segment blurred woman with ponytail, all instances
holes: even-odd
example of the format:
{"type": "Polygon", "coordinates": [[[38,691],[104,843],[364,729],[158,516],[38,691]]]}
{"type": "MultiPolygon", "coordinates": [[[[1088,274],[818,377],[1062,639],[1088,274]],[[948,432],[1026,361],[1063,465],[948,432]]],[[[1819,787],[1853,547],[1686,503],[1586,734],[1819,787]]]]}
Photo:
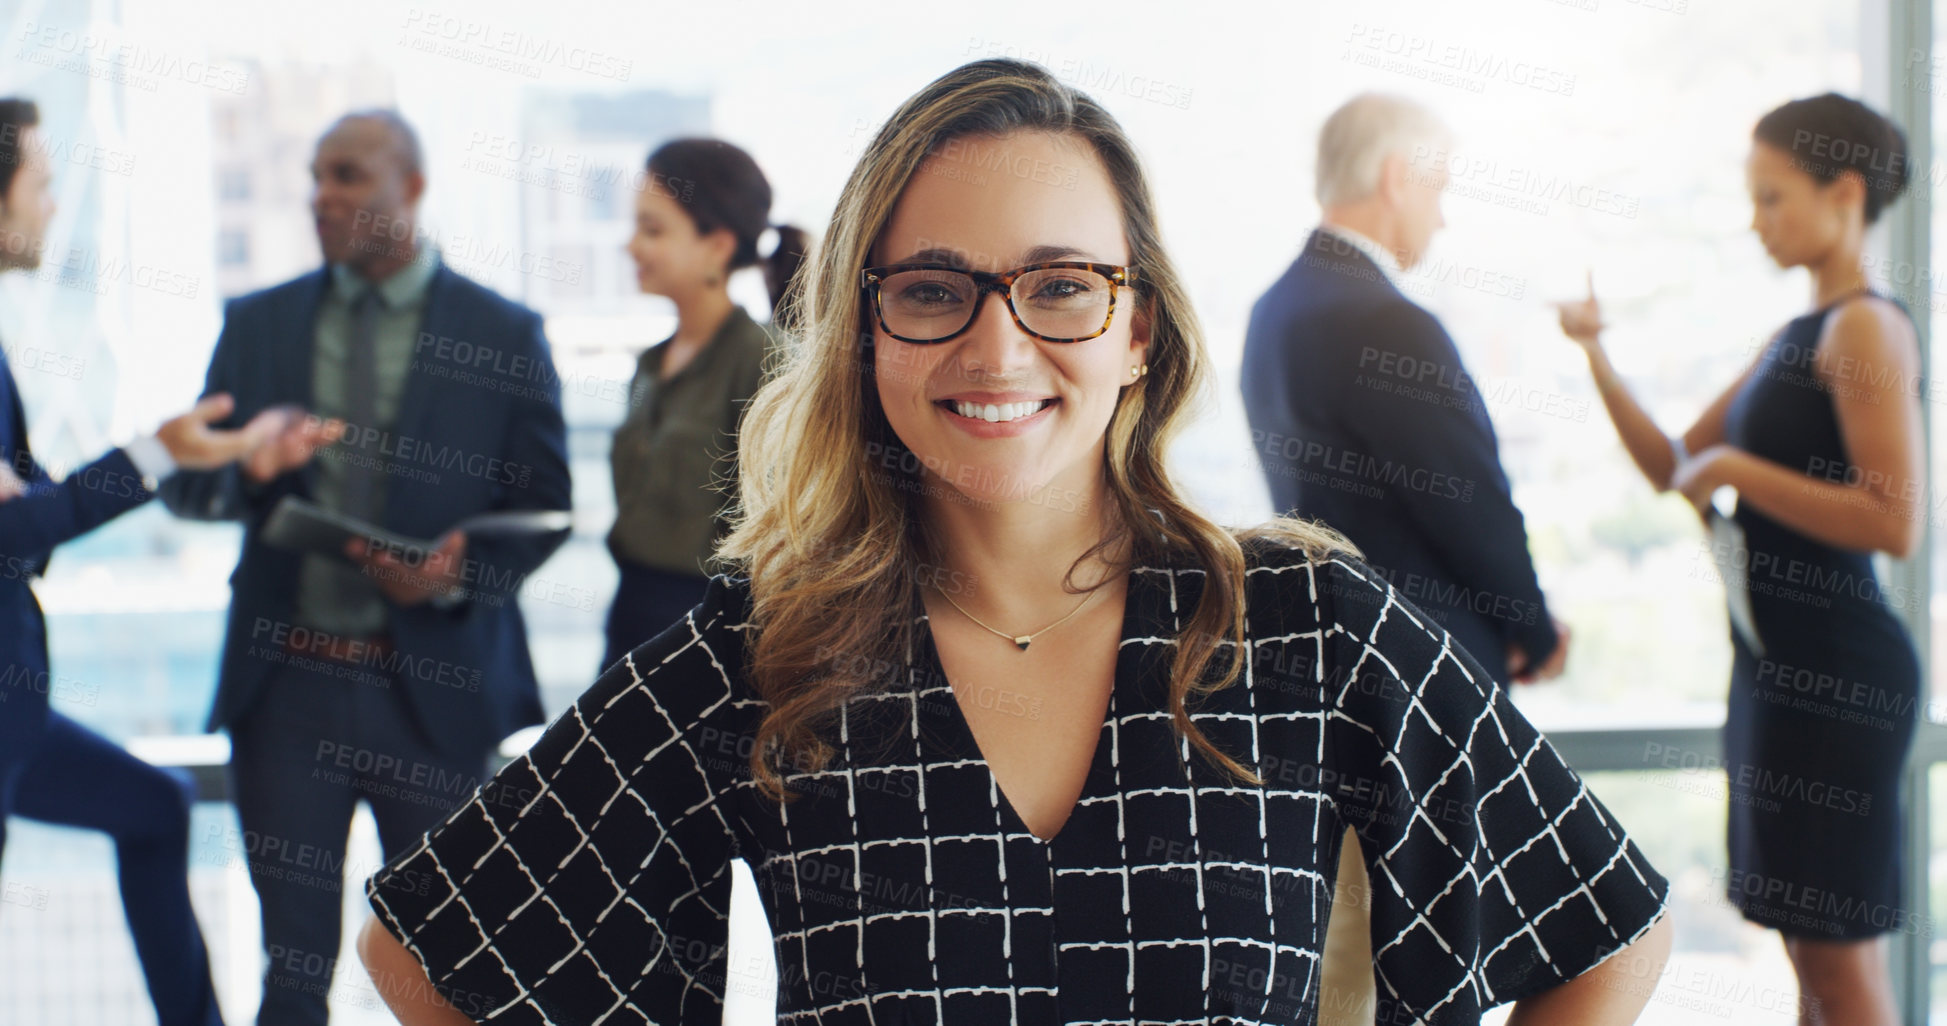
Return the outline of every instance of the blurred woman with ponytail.
{"type": "Polygon", "coordinates": [[[629,410],[612,443],[611,460],[618,515],[607,542],[621,572],[618,590],[606,624],[605,667],[682,616],[703,597],[709,556],[727,527],[727,497],[735,491],[737,424],[744,407],[758,389],[775,336],[729,297],[728,280],[736,270],[760,266],[770,295],[773,321],[789,298],[792,281],[808,247],[808,235],[795,227],[770,225],[771,186],[748,152],[721,140],[688,137],[666,143],[651,153],[637,200],[635,230],[628,246],[641,291],[672,300],[679,320],[674,335],[641,354],[631,388],[629,410]]]}

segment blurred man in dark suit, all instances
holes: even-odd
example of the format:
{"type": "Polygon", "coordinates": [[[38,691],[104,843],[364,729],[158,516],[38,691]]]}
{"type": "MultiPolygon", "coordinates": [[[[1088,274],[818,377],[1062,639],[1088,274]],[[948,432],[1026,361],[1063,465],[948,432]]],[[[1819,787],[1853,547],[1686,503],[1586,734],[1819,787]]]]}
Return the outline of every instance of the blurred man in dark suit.
{"type": "MultiPolygon", "coordinates": [[[[227,465],[276,434],[285,421],[275,413],[257,418],[240,431],[212,431],[210,423],[231,413],[234,404],[228,395],[210,394],[188,412],[56,480],[31,453],[23,404],[5,346],[0,348],[0,848],[4,848],[7,816],[102,831],[113,839],[125,914],[160,1026],[221,1026],[203,935],[193,914],[188,887],[189,811],[195,794],[187,776],[148,765],[105,738],[49,707],[60,682],[49,666],[45,621],[30,583],[45,570],[53,549],[154,498],[158,482],[183,469],[206,469],[227,465]]],[[[36,105],[22,98],[0,98],[0,271],[38,269],[55,207],[36,105]]]]}
{"type": "Polygon", "coordinates": [[[1535,680],[1559,675],[1566,657],[1567,628],[1550,617],[1531,561],[1522,513],[1514,505],[1485,403],[1442,324],[1399,290],[1398,277],[1420,260],[1443,221],[1439,208],[1449,136],[1427,112],[1404,100],[1368,94],[1348,102],[1327,121],[1319,144],[1317,189],[1324,216],[1297,259],[1254,307],[1245,344],[1243,391],[1253,438],[1274,502],[1280,511],[1323,520],[1346,534],[1401,591],[1436,618],[1497,679],[1535,680]]]}
{"type": "MultiPolygon", "coordinates": [[[[1566,663],[1568,630],[1549,614],[1529,555],[1523,516],[1513,503],[1492,423],[1452,340],[1436,318],[1401,292],[1399,277],[1421,259],[1443,220],[1439,205],[1451,135],[1429,112],[1403,99],[1367,93],[1346,103],[1326,121],[1318,145],[1316,187],[1324,218],[1294,262],[1252,309],[1242,363],[1242,389],[1255,449],[1278,511],[1324,522],[1344,533],[1393,585],[1433,617],[1498,680],[1537,680],[1558,676],[1566,663]]],[[[1370,962],[1369,917],[1362,899],[1370,885],[1357,840],[1348,832],[1321,970],[1321,1024],[1359,1026],[1379,1017],[1370,962]]]]}
{"type": "Polygon", "coordinates": [[[319,140],[314,160],[312,208],[326,267],[230,303],[208,374],[207,391],[233,394],[240,418],[266,409],[302,409],[307,427],[228,471],[176,477],[164,490],[171,507],[188,516],[243,520],[245,529],[211,729],[228,728],[232,741],[231,773],[270,960],[259,1019],[264,1026],[322,1025],[339,939],[347,827],[361,797],[371,806],[387,857],[407,848],[480,785],[498,742],[544,717],[515,592],[565,538],[565,533],[470,538],[452,526],[486,511],[569,509],[570,493],[560,389],[540,317],[450,270],[417,227],[417,207],[426,185],[417,136],[396,113],[370,110],[344,116],[319,140]],[[440,539],[427,551],[352,543],[344,554],[299,553],[267,544],[264,519],[287,496],[298,496],[409,538],[440,539]],[[311,457],[310,449],[341,423],[342,439],[311,457]]]}

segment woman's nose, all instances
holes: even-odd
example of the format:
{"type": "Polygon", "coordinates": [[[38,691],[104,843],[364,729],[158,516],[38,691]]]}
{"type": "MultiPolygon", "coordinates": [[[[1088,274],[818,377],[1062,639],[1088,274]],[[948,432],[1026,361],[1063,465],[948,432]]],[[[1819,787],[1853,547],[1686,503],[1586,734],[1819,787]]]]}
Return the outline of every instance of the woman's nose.
{"type": "Polygon", "coordinates": [[[1030,365],[1037,355],[1035,338],[1022,330],[1009,311],[1004,294],[986,291],[983,295],[973,323],[962,337],[958,359],[969,375],[1002,376],[1030,365]]]}

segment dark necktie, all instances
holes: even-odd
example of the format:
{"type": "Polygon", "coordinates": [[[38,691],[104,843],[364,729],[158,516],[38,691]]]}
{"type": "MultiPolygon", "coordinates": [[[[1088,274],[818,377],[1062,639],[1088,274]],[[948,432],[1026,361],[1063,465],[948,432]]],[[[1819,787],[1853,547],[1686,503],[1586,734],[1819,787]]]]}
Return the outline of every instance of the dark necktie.
{"type": "MultiPolygon", "coordinates": [[[[361,438],[378,439],[377,408],[378,376],[376,350],[376,329],[382,304],[376,288],[367,286],[352,303],[343,402],[346,421],[361,432],[361,438]]],[[[352,446],[352,456],[345,468],[342,496],[346,514],[372,520],[378,519],[382,483],[380,447],[375,443],[352,446]]]]}

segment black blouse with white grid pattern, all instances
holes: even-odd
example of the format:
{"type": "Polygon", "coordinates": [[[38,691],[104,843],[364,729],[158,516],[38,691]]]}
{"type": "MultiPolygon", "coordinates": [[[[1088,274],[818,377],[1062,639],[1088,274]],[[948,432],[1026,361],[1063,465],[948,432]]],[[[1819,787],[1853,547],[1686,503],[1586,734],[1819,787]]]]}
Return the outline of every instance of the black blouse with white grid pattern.
{"type": "Polygon", "coordinates": [[[1171,729],[1165,696],[1174,636],[1194,606],[1203,571],[1176,565],[1133,570],[1111,700],[1078,806],[1051,841],[1031,835],[998,788],[948,687],[923,621],[903,688],[853,700],[837,720],[837,755],[823,772],[791,776],[800,798],[782,808],[756,792],[746,762],[759,703],[741,673],[748,610],[746,581],[719,577],[691,615],[608,671],[533,745],[445,823],[367,884],[379,921],[406,944],[449,1000],[477,1021],[500,1023],[718,1023],[726,989],[761,985],[725,960],[732,860],[751,864],[776,941],[779,1021],[798,1023],[1313,1023],[1319,1001],[1318,964],[1343,827],[1355,827],[1371,869],[1373,945],[1381,1022],[1476,1023],[1480,1011],[1574,977],[1638,936],[1661,914],[1668,887],[1622,829],[1470,656],[1364,563],[1247,544],[1247,672],[1192,714],[1211,740],[1256,770],[1263,783],[1247,786],[1194,757],[1171,729]]]}

